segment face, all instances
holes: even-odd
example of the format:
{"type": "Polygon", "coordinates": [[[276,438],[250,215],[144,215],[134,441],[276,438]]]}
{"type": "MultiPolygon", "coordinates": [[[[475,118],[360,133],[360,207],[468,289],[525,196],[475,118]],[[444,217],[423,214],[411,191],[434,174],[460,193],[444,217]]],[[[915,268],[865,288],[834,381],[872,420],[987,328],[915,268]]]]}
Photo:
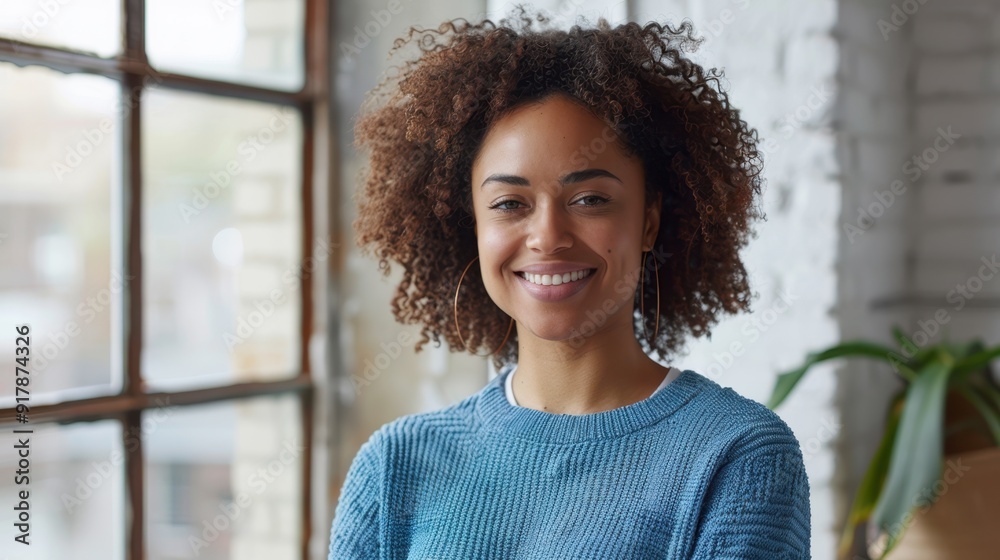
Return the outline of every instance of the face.
{"type": "Polygon", "coordinates": [[[565,95],[558,94],[518,107],[494,124],[486,134],[472,167],[473,204],[480,266],[487,291],[495,303],[517,322],[520,339],[530,334],[547,340],[570,340],[617,328],[632,330],[633,296],[638,283],[642,250],[652,250],[659,223],[659,203],[644,207],[644,169],[638,157],[626,155],[613,130],[595,115],[565,95]]]}

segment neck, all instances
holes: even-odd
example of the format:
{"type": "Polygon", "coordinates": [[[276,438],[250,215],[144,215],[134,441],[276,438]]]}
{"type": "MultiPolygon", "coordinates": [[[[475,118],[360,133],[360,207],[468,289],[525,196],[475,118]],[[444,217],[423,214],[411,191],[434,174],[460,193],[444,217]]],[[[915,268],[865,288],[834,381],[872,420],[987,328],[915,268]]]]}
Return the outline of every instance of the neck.
{"type": "Polygon", "coordinates": [[[669,371],[644,354],[630,326],[604,331],[583,341],[553,341],[537,338],[528,333],[523,338],[519,330],[518,363],[512,386],[515,400],[522,406],[554,414],[591,414],[630,405],[650,396],[669,371]]]}

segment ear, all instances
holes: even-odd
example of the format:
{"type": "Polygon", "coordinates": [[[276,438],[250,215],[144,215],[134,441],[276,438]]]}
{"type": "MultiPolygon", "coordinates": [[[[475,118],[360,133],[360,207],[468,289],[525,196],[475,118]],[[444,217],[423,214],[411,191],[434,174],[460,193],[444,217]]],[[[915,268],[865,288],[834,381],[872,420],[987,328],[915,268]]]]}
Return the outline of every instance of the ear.
{"type": "Polygon", "coordinates": [[[642,244],[643,250],[652,250],[659,230],[662,205],[662,193],[657,192],[654,201],[645,209],[645,215],[642,244]]]}

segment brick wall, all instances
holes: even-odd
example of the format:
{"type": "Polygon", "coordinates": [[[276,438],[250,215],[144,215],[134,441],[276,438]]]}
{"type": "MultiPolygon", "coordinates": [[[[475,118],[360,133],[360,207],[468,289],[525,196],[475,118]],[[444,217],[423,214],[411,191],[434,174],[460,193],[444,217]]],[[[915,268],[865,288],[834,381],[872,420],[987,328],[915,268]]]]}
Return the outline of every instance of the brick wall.
{"type": "Polygon", "coordinates": [[[911,309],[911,333],[918,330],[943,307],[950,318],[946,326],[956,340],[985,336],[984,343],[1000,343],[1000,275],[994,271],[1000,251],[1000,100],[1000,55],[1000,4],[986,0],[956,0],[925,4],[913,15],[912,36],[914,94],[911,115],[914,128],[910,147],[915,155],[930,147],[947,145],[938,139],[942,127],[956,137],[933,163],[926,157],[926,170],[921,176],[916,191],[912,225],[914,282],[910,289],[917,298],[911,309]],[[965,296],[957,286],[965,286],[965,296]]]}
{"type": "MultiPolygon", "coordinates": [[[[947,330],[955,340],[985,336],[985,343],[997,343],[1000,322],[996,312],[1000,283],[983,260],[998,254],[1000,235],[1000,192],[997,188],[996,95],[1000,70],[994,51],[1000,38],[997,4],[986,1],[963,0],[951,2],[841,0],[838,33],[841,46],[838,151],[843,167],[843,208],[840,246],[838,315],[843,339],[866,338],[890,342],[890,325],[899,325],[918,345],[934,342],[947,330]],[[971,297],[962,296],[956,286],[965,285],[971,297]]],[[[880,439],[888,400],[901,386],[886,367],[860,361],[840,367],[839,404],[847,413],[839,454],[841,498],[836,516],[842,518],[880,439]]]]}
{"type": "MultiPolygon", "coordinates": [[[[890,326],[905,319],[905,310],[890,303],[908,290],[912,269],[907,250],[910,212],[915,199],[913,186],[901,169],[909,154],[909,108],[908,70],[911,56],[904,33],[880,30],[878,21],[890,17],[891,7],[889,1],[843,0],[839,4],[837,33],[840,51],[838,82],[840,94],[836,103],[837,149],[841,170],[841,210],[838,245],[838,301],[835,312],[839,325],[839,337],[844,340],[863,338],[891,344],[890,326]]],[[[899,387],[889,368],[863,359],[838,363],[837,404],[844,413],[842,433],[838,443],[837,472],[836,526],[839,533],[858,485],[880,439],[888,399],[899,387]]]]}

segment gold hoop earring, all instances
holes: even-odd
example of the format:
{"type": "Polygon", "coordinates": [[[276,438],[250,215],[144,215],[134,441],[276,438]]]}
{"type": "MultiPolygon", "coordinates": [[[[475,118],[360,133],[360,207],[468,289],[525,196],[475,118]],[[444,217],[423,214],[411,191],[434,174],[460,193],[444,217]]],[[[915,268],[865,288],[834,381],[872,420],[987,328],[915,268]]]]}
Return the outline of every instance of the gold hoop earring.
{"type": "MultiPolygon", "coordinates": [[[[471,266],[479,257],[478,255],[467,264],[460,277],[455,293],[453,308],[454,319],[456,330],[461,341],[466,350],[471,352],[463,338],[459,326],[457,311],[457,304],[460,287],[466,273],[471,266]]],[[[482,357],[491,356],[497,353],[506,344],[513,326],[513,318],[511,317],[507,332],[503,340],[495,350],[489,354],[485,355],[477,354],[473,352],[473,355],[482,357]]]]}
{"type": "MultiPolygon", "coordinates": [[[[646,271],[645,265],[648,252],[644,250],[642,260],[642,273],[640,289],[640,309],[642,325],[643,325],[644,336],[649,340],[648,333],[646,327],[644,307],[644,287],[646,271]]],[[[658,333],[660,304],[659,289],[658,267],[654,267],[656,279],[655,288],[656,286],[656,304],[655,325],[653,339],[654,341],[658,333]]]]}

